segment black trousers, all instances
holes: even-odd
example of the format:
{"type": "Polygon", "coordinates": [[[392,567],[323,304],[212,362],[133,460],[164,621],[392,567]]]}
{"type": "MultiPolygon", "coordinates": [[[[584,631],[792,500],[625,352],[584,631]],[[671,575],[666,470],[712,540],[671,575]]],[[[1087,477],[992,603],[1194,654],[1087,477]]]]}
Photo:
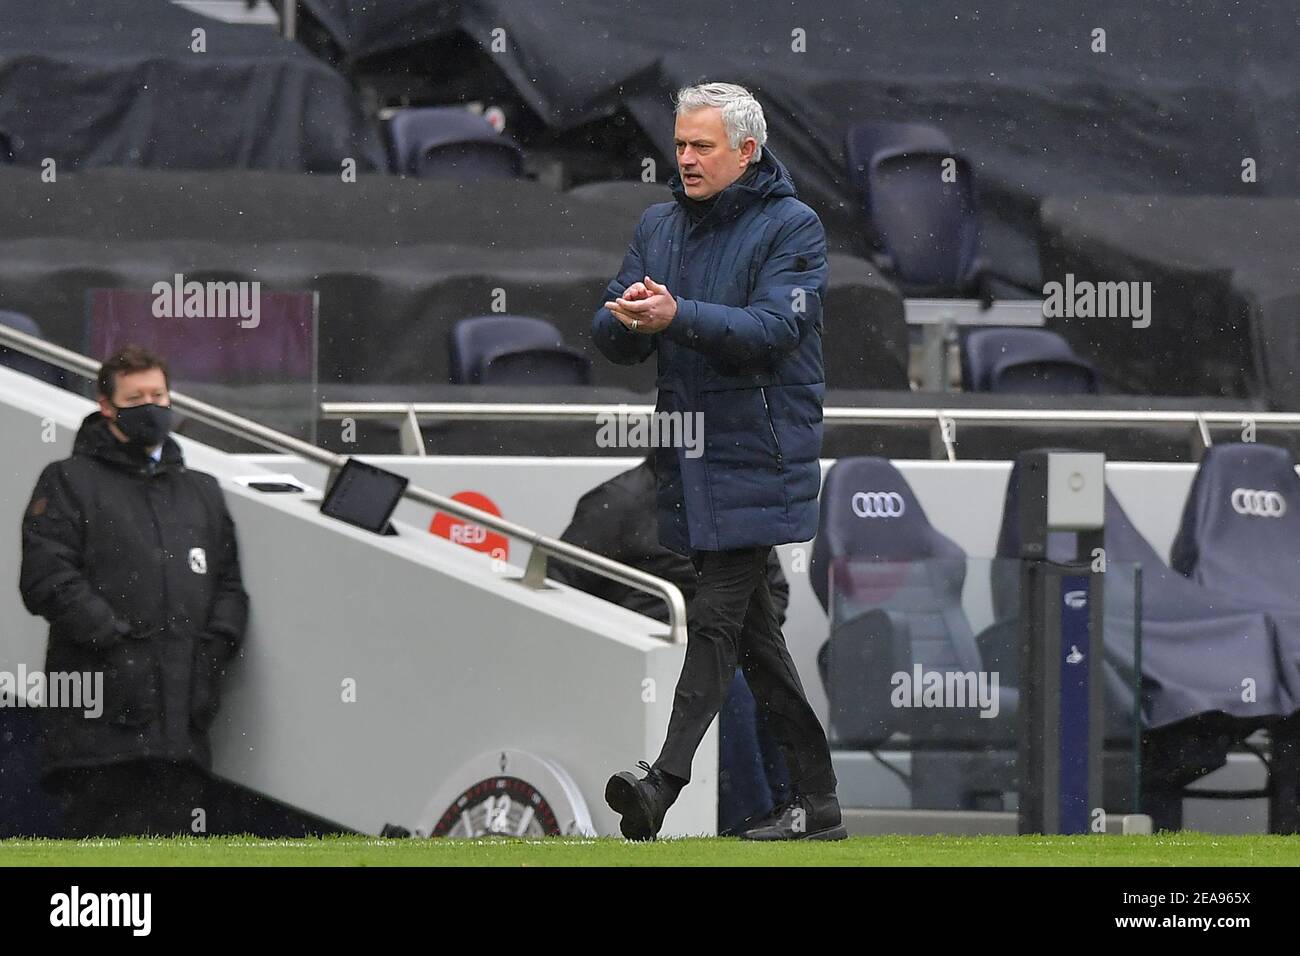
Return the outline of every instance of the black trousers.
{"type": "Polygon", "coordinates": [[[781,632],[778,614],[768,584],[766,569],[770,546],[724,551],[696,551],[692,557],[698,576],[697,592],[687,608],[688,641],[683,668],[677,684],[666,740],[654,767],[689,782],[693,757],[706,731],[724,703],[737,663],[742,667],[762,719],[784,755],[795,794],[833,793],[837,785],[825,732],[809,704],[781,632]]]}
{"type": "Polygon", "coordinates": [[[148,759],[141,759],[99,767],[64,770],[51,775],[45,787],[62,799],[65,837],[72,838],[115,837],[139,835],[203,835],[208,826],[206,793],[209,776],[197,765],[148,759]],[[197,818],[204,828],[196,832],[194,825],[197,818]],[[204,813],[196,818],[197,809],[204,813]]]}

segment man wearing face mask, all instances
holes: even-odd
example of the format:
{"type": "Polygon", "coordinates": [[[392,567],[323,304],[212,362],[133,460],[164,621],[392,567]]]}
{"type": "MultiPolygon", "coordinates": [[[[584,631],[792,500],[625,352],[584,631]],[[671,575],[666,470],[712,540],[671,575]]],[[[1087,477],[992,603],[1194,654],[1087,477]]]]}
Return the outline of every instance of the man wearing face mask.
{"type": "Polygon", "coordinates": [[[70,458],[49,464],[41,474],[23,519],[20,588],[26,608],[50,621],[47,672],[103,674],[102,705],[94,709],[42,708],[42,776],[46,787],[63,798],[65,833],[74,837],[216,832],[221,823],[206,817],[203,794],[211,762],[208,732],[217,712],[221,677],[244,636],[249,602],[242,585],[234,527],[216,479],[186,468],[179,445],[168,436],[172,415],[165,362],[144,348],[124,347],[102,364],[98,379],[99,408],[81,423],[70,458]]]}

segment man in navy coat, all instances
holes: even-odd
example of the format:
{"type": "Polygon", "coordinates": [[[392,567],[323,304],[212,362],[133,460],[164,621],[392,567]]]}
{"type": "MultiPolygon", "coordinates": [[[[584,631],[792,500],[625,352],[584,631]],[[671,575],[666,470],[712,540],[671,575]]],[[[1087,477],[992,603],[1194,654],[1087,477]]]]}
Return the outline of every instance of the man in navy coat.
{"type": "Polygon", "coordinates": [[[675,200],[647,208],[591,330],[598,348],[614,363],[633,364],[658,354],[656,421],[663,433],[694,434],[680,418],[690,415],[702,430],[703,440],[656,448],[658,531],[661,545],[692,559],[700,582],[688,609],[688,644],[663,751],[641,780],[629,771],[612,776],[605,799],[621,817],[621,832],[630,839],[653,839],[681,788],[689,782],[694,752],[724,701],[735,667],[740,664],[791,771],[793,799],[743,835],[752,839],[840,839],[844,836],[827,738],[807,699],[783,638],[766,577],[767,556],[774,545],[812,540],[817,530],[823,412],[822,303],[828,280],[825,232],[817,215],[798,199],[788,171],[765,145],[766,126],[761,107],[748,91],[734,84],[710,83],[678,91],[674,141],[679,171],[668,181],[675,200]]]}

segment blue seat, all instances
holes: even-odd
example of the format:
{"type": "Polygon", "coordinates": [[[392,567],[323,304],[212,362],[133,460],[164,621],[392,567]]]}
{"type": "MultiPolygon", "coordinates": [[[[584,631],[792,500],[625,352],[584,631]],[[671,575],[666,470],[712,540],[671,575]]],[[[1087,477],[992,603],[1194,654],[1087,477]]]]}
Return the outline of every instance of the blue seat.
{"type": "Polygon", "coordinates": [[[883,251],[881,240],[872,223],[871,185],[869,172],[876,158],[885,153],[900,150],[934,150],[949,153],[953,147],[947,136],[937,128],[925,124],[904,122],[871,122],[854,124],[846,132],[845,148],[851,183],[859,198],[860,209],[868,243],[875,249],[883,251]]]}
{"type": "Polygon", "coordinates": [[[573,348],[563,344],[524,348],[507,347],[492,351],[486,356],[479,374],[479,383],[485,385],[590,385],[592,359],[573,348]]]}
{"type": "Polygon", "coordinates": [[[1300,703],[1300,483],[1291,453],[1282,447],[1256,443],[1236,443],[1211,446],[1200,462],[1171,551],[1172,567],[1198,584],[1230,595],[1243,604],[1267,613],[1277,627],[1282,678],[1292,701],[1300,703]]]}
{"type": "Polygon", "coordinates": [[[1035,394],[1095,394],[1099,392],[1098,374],[1092,364],[1075,354],[1063,337],[1049,330],[1029,328],[982,328],[967,332],[961,353],[963,389],[972,392],[1035,394]]]}
{"type": "Polygon", "coordinates": [[[585,375],[589,382],[590,361],[564,345],[562,334],[553,324],[541,319],[509,314],[478,316],[460,320],[449,330],[449,373],[452,384],[499,384],[506,382],[518,383],[519,377],[534,371],[553,377],[565,376],[565,381],[585,375]]]}
{"type": "Polygon", "coordinates": [[[868,169],[871,221],[889,261],[885,262],[906,296],[954,297],[973,294],[979,286],[979,264],[980,222],[970,165],[964,158],[944,149],[898,149],[877,154],[868,169]],[[954,181],[945,181],[945,164],[950,161],[955,165],[954,181]]]}
{"type": "MultiPolygon", "coordinates": [[[[0,345],[0,365],[31,376],[56,387],[64,387],[66,379],[62,370],[56,366],[22,352],[0,345]]],[[[44,340],[45,336],[37,323],[26,314],[0,309],[0,323],[16,330],[44,340]]]]}
{"type": "MultiPolygon", "coordinates": [[[[1163,728],[1206,715],[1222,716],[1219,726],[1239,739],[1291,711],[1290,697],[1278,675],[1276,635],[1272,622],[1237,596],[1209,590],[1172,571],[1133,524],[1109,488],[1105,496],[1105,560],[1141,565],[1141,674],[1133,675],[1135,635],[1132,609],[1136,600],[1131,575],[1106,575],[1104,592],[1108,734],[1131,725],[1134,686],[1140,686],[1140,714],[1143,730],[1163,728]],[[1248,677],[1255,681],[1255,700],[1244,700],[1242,680],[1248,677]]],[[[1009,479],[997,549],[998,556],[1015,557],[1019,552],[1019,465],[1015,465],[1009,479]]],[[[994,608],[998,618],[1014,618],[1018,613],[1015,585],[1003,572],[994,576],[994,608]]],[[[1074,556],[1074,534],[1056,533],[1049,536],[1048,551],[1051,560],[1063,561],[1074,556]]]]}
{"type": "Polygon", "coordinates": [[[523,177],[523,151],[516,142],[500,133],[484,118],[465,109],[450,107],[404,109],[392,116],[387,125],[391,154],[390,159],[393,172],[422,178],[472,180],[523,177]]]}
{"type": "Polygon", "coordinates": [[[881,457],[841,458],[827,473],[821,496],[821,518],[811,560],[811,582],[820,602],[831,616],[831,634],[819,659],[831,706],[831,736],[837,745],[870,749],[898,731],[910,735],[913,747],[1014,747],[1019,693],[1012,686],[999,686],[998,716],[984,719],[969,708],[898,708],[891,702],[893,674],[912,674],[916,664],[925,671],[979,673],[985,670],[979,643],[960,604],[967,566],[963,550],[931,525],[909,484],[891,463],[881,457]]]}

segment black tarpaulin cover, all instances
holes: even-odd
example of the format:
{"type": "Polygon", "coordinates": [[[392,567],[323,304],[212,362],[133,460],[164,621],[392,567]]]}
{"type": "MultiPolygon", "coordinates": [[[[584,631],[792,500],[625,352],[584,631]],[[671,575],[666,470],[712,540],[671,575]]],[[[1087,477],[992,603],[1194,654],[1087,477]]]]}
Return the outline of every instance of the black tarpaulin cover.
{"type": "Polygon", "coordinates": [[[1277,411],[1300,411],[1300,200],[1221,197],[1111,196],[1086,199],[1053,198],[1043,203],[1041,256],[1044,280],[1061,283],[1062,314],[1048,317],[1048,326],[1063,333],[1077,352],[1095,361],[1111,389],[1136,394],[1258,397],[1277,411]],[[1102,315],[1101,298],[1093,309],[1079,308],[1089,288],[1099,290],[1103,284],[1124,283],[1149,306],[1144,317],[1102,315]]]}
{"type": "Polygon", "coordinates": [[[183,169],[245,168],[339,172],[344,158],[354,158],[360,172],[385,166],[385,156],[378,128],[364,116],[348,80],[268,27],[226,24],[162,0],[0,0],[0,135],[9,142],[16,163],[33,168],[52,158],[60,171],[107,165],[183,169]],[[204,30],[203,53],[193,49],[197,28],[204,30]]]}
{"type": "Polygon", "coordinates": [[[743,2],[596,0],[304,0],[304,5],[353,60],[402,43],[412,47],[461,31],[552,131],[570,130],[625,108],[666,158],[673,157],[670,92],[700,80],[727,80],[751,87],[764,106],[770,135],[804,199],[817,210],[832,235],[852,232],[855,202],[846,173],[843,135],[851,122],[896,119],[935,123],[972,162],[985,212],[985,253],[1000,270],[1033,284],[1038,201],[1044,196],[1113,193],[1300,195],[1300,57],[1295,56],[1300,30],[1295,5],[1231,0],[1014,0],[974,5],[965,0],[747,0],[743,2]],[[1242,182],[1242,163],[1254,159],[1257,181],[1242,182]]]}

